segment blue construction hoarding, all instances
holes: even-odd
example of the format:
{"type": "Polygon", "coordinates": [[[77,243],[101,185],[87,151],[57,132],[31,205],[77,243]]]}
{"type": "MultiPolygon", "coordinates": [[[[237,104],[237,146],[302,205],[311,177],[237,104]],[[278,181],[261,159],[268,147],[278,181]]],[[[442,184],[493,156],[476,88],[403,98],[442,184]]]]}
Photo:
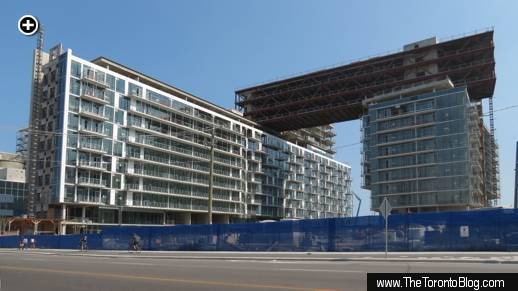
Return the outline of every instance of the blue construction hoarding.
{"type": "MultiPolygon", "coordinates": [[[[285,221],[278,222],[216,225],[188,225],[143,227],[139,226],[117,226],[103,227],[99,233],[88,233],[88,245],[89,249],[127,250],[133,235],[138,234],[143,250],[225,251],[384,251],[385,235],[383,218],[379,216],[364,216],[362,217],[285,221]]],[[[518,209],[493,209],[473,211],[408,214],[390,215],[388,226],[388,242],[390,251],[518,251],[518,209]]],[[[73,249],[79,247],[79,235],[36,235],[37,246],[41,248],[64,248],[73,249]]],[[[17,236],[0,236],[0,247],[16,247],[21,237],[17,236]]]]}

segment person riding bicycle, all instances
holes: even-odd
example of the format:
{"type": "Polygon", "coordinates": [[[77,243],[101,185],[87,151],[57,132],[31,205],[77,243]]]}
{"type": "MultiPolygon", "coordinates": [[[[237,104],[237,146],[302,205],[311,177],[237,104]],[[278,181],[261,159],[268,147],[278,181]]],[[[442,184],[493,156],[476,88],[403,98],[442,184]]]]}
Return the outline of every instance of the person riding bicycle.
{"type": "Polygon", "coordinates": [[[131,245],[133,250],[138,251],[140,251],[140,238],[135,232],[132,237],[131,245]]]}
{"type": "Polygon", "coordinates": [[[87,248],[87,236],[88,235],[84,234],[82,236],[81,234],[80,241],[80,247],[81,251],[86,250],[87,248]]]}

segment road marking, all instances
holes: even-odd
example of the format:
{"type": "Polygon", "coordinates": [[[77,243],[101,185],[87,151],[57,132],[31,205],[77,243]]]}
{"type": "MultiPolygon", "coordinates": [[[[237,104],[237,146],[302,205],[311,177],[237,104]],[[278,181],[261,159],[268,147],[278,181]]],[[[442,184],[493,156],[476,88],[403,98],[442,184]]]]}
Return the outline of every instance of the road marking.
{"type": "Polygon", "coordinates": [[[317,272],[325,272],[344,273],[366,273],[365,271],[349,270],[341,270],[323,269],[300,269],[284,268],[280,268],[277,270],[288,271],[298,271],[317,272]]]}
{"type": "Polygon", "coordinates": [[[97,277],[140,280],[153,281],[157,281],[175,283],[206,285],[211,285],[244,288],[258,288],[269,289],[292,290],[328,290],[330,289],[300,287],[284,285],[268,285],[226,282],[205,280],[184,279],[178,278],[169,278],[150,276],[117,274],[109,273],[100,273],[79,271],[75,271],[55,269],[30,268],[26,267],[0,266],[0,270],[9,270],[16,271],[48,273],[61,274],[97,277]]]}
{"type": "Polygon", "coordinates": [[[47,261],[47,260],[39,258],[20,258],[20,260],[27,261],[47,261]]]}
{"type": "Polygon", "coordinates": [[[154,264],[148,263],[131,262],[116,262],[110,261],[112,262],[108,262],[112,264],[127,265],[140,265],[151,266],[154,264]]]}

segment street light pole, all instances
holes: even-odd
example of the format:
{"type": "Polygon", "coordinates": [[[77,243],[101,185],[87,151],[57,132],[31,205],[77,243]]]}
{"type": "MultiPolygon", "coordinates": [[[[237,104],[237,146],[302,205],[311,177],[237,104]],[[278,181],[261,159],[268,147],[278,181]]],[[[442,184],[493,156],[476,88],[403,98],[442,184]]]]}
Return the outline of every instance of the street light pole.
{"type": "Polygon", "coordinates": [[[210,158],[210,162],[209,183],[208,204],[208,224],[212,224],[212,214],[213,192],[213,180],[214,162],[214,158],[215,136],[215,125],[213,121],[213,124],[211,133],[211,137],[210,158]]]}
{"type": "Polygon", "coordinates": [[[122,210],[123,212],[122,197],[120,196],[118,196],[119,204],[119,226],[122,226],[122,210]]]}

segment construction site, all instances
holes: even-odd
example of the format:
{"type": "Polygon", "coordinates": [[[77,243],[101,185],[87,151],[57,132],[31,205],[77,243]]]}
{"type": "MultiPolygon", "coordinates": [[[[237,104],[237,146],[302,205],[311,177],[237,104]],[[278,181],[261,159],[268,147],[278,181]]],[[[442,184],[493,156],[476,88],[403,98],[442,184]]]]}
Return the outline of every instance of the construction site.
{"type": "Polygon", "coordinates": [[[383,198],[388,198],[396,213],[476,209],[496,206],[499,196],[498,149],[494,136],[493,95],[496,81],[494,53],[493,30],[489,30],[440,41],[435,37],[407,44],[398,52],[353,62],[348,64],[242,89],[235,92],[236,109],[242,111],[245,117],[277,131],[284,137],[293,142],[315,146],[332,154],[333,136],[331,124],[335,123],[362,119],[362,187],[371,191],[371,210],[377,211],[383,198]],[[489,117],[489,127],[484,126],[483,118],[486,113],[489,117]],[[483,99],[488,99],[487,114],[482,107],[483,99]]]}

